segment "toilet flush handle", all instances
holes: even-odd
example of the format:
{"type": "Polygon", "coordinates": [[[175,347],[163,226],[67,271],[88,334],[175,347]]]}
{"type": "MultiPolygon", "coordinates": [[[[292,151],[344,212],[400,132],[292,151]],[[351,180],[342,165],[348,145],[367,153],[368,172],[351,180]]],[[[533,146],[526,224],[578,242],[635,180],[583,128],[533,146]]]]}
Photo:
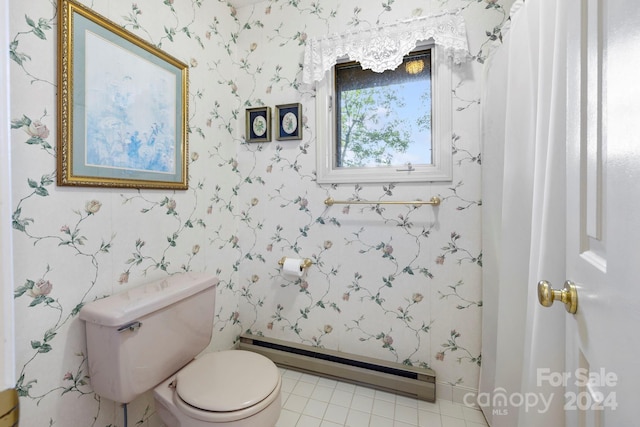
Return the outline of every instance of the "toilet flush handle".
{"type": "Polygon", "coordinates": [[[130,331],[132,332],[138,330],[142,325],[143,324],[139,321],[133,321],[118,328],[117,331],[121,333],[121,332],[130,331]]]}

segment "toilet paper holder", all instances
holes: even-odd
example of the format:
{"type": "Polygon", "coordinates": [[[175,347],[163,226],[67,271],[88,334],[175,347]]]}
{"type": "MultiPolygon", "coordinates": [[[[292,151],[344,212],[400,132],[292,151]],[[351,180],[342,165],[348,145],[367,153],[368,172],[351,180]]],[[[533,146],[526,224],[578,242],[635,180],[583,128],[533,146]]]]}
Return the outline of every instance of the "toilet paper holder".
{"type": "MultiPolygon", "coordinates": [[[[300,265],[301,269],[306,269],[310,267],[313,264],[311,260],[307,258],[303,258],[302,261],[300,265]]],[[[288,258],[285,256],[278,261],[278,265],[283,268],[285,261],[288,258]]]]}

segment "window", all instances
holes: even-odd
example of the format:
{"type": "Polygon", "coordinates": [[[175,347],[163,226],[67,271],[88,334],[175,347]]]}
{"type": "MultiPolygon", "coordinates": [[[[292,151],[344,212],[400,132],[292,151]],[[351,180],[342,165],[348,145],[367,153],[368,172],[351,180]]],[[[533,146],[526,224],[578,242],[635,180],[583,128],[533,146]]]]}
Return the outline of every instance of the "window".
{"type": "Polygon", "coordinates": [[[394,70],[377,73],[370,70],[363,70],[357,62],[339,62],[327,78],[319,83],[316,95],[318,124],[317,177],[319,183],[412,182],[451,180],[451,68],[437,47],[429,45],[419,47],[404,57],[403,63],[394,70]]]}
{"type": "Polygon", "coordinates": [[[335,167],[360,167],[389,166],[400,167],[404,165],[423,164],[431,164],[431,50],[427,49],[405,56],[402,64],[396,70],[388,70],[383,73],[376,73],[370,70],[363,70],[358,62],[341,63],[334,67],[335,91],[336,100],[335,105],[335,167]]]}

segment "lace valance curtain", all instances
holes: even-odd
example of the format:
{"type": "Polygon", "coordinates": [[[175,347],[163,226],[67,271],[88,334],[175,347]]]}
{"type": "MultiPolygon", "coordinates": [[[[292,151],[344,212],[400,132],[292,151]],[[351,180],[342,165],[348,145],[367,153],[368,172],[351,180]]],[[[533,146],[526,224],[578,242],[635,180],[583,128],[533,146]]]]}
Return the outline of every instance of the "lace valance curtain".
{"type": "Polygon", "coordinates": [[[404,56],[414,49],[419,41],[431,39],[443,48],[446,55],[452,58],[456,65],[465,61],[469,58],[465,21],[459,12],[446,12],[440,14],[418,18],[360,31],[309,39],[306,44],[303,69],[303,82],[309,84],[323,79],[327,71],[335,65],[338,59],[345,56],[360,63],[363,69],[370,69],[376,72],[394,69],[401,64],[404,56]]]}

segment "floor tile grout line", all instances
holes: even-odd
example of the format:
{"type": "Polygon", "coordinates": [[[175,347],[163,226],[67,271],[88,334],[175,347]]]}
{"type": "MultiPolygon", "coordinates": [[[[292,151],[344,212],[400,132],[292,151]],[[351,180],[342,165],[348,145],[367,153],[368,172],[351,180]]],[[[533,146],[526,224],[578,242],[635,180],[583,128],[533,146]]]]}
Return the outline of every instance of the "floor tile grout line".
{"type": "Polygon", "coordinates": [[[420,427],[422,418],[429,417],[436,417],[439,421],[439,427],[444,427],[445,422],[450,419],[455,421],[457,425],[468,427],[488,426],[482,414],[478,409],[469,407],[455,402],[439,399],[434,403],[427,402],[354,384],[289,370],[281,370],[281,375],[289,380],[290,390],[285,391],[286,398],[282,402],[283,412],[290,413],[295,420],[292,424],[287,421],[279,420],[275,427],[322,427],[327,426],[364,427],[364,424],[348,424],[349,416],[352,412],[363,419],[368,418],[367,427],[374,427],[379,425],[374,421],[383,418],[392,423],[384,425],[420,427]],[[311,401],[326,405],[321,417],[304,412],[311,401]],[[391,417],[377,413],[374,407],[376,400],[379,406],[383,404],[390,405],[395,410],[391,417]],[[298,411],[285,409],[286,402],[293,396],[299,403],[301,398],[305,402],[298,411]],[[328,401],[318,399],[314,399],[313,395],[319,387],[331,391],[328,401]],[[371,400],[370,410],[363,411],[361,407],[353,406],[357,395],[359,402],[371,400]],[[341,391],[340,396],[345,399],[349,399],[348,406],[342,401],[332,401],[335,391],[341,391]],[[327,411],[332,404],[339,415],[332,414],[328,416],[327,411]],[[300,382],[306,384],[297,389],[304,394],[296,394],[295,390],[300,382]],[[306,425],[299,422],[313,420],[314,425],[306,425]],[[415,412],[417,416],[415,422],[410,420],[415,412]],[[398,408],[405,413],[401,415],[397,413],[398,408]],[[441,401],[445,407],[445,412],[440,405],[441,401]]]}

